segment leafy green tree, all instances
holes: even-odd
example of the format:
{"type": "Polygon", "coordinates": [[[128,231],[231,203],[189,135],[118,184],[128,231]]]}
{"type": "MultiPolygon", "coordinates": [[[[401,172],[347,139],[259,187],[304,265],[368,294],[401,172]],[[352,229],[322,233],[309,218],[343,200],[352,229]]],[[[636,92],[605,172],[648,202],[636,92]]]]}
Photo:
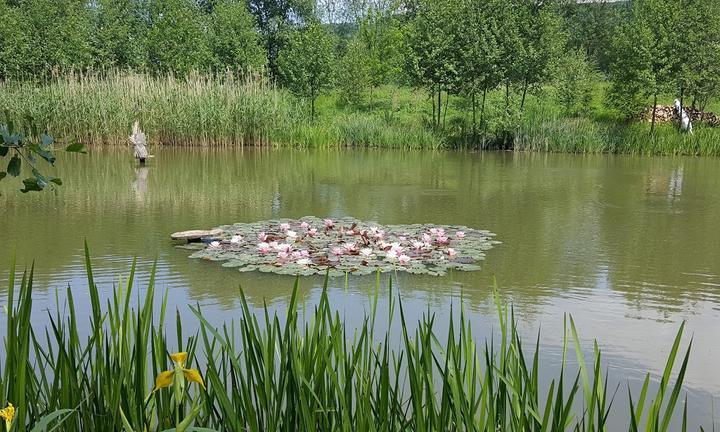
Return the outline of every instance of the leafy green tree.
{"type": "Polygon", "coordinates": [[[385,6],[371,4],[359,22],[358,37],[363,44],[369,69],[371,84],[373,88],[388,83],[398,76],[402,68],[402,40],[403,36],[401,24],[397,18],[397,6],[393,4],[385,6]]]}
{"type": "Polygon", "coordinates": [[[500,66],[501,54],[498,39],[503,37],[497,18],[493,13],[499,2],[498,0],[463,0],[460,17],[464,31],[460,33],[460,46],[465,47],[461,50],[462,54],[458,72],[462,92],[470,97],[472,116],[472,124],[473,138],[477,137],[477,95],[482,94],[480,110],[480,123],[483,124],[487,92],[497,87],[502,78],[500,66]]]}
{"type": "Polygon", "coordinates": [[[139,68],[145,65],[147,58],[145,47],[148,28],[147,22],[143,17],[144,10],[139,0],[96,0],[97,15],[95,37],[95,49],[96,63],[104,67],[139,68]]]}
{"type": "Polygon", "coordinates": [[[597,74],[587,58],[585,50],[581,49],[572,49],[565,54],[556,69],[555,78],[555,84],[556,94],[558,101],[567,115],[576,116],[589,113],[593,92],[593,86],[598,80],[597,74]]]}
{"type": "Polygon", "coordinates": [[[21,11],[18,8],[10,6],[5,0],[0,0],[0,79],[20,77],[25,73],[31,70],[31,42],[30,33],[27,20],[23,18],[21,11]]]}
{"type": "Polygon", "coordinates": [[[519,53],[517,68],[513,73],[514,79],[522,88],[522,95],[520,105],[520,111],[524,106],[528,90],[538,87],[549,80],[551,73],[559,58],[565,45],[566,37],[562,29],[562,21],[557,9],[557,1],[516,0],[514,7],[517,18],[516,24],[519,31],[522,48],[519,53]]]}
{"type": "Polygon", "coordinates": [[[27,31],[27,36],[30,48],[27,66],[30,74],[46,74],[55,69],[81,69],[90,66],[93,61],[91,41],[93,28],[86,2],[79,0],[26,0],[20,4],[20,12],[27,25],[22,27],[27,31]]]}
{"type": "Polygon", "coordinates": [[[368,54],[362,41],[356,37],[351,40],[348,44],[344,55],[340,61],[338,72],[338,83],[341,101],[346,104],[359,105],[364,102],[367,92],[371,85],[373,76],[368,54]]]}
{"type": "Polygon", "coordinates": [[[680,8],[677,0],[636,0],[633,4],[631,21],[618,32],[613,46],[614,60],[611,70],[611,89],[609,93],[611,104],[628,114],[633,114],[642,107],[647,96],[652,96],[653,102],[651,133],[654,131],[655,125],[658,95],[674,88],[679,77],[681,62],[678,49],[678,41],[681,36],[677,32],[680,8]]]}
{"type": "Polygon", "coordinates": [[[210,24],[210,45],[212,49],[215,68],[223,68],[227,67],[244,70],[255,69],[263,66],[266,61],[265,53],[260,43],[260,38],[254,27],[254,21],[244,2],[232,0],[220,0],[213,6],[210,24]]]}
{"type": "Polygon", "coordinates": [[[681,0],[679,5],[680,15],[678,36],[676,48],[679,59],[678,86],[679,98],[684,105],[685,96],[691,97],[693,106],[704,111],[711,99],[718,97],[720,93],[720,1],[714,0],[681,0]]]}
{"type": "Polygon", "coordinates": [[[442,95],[444,91],[448,94],[457,89],[458,70],[461,59],[461,50],[457,48],[461,32],[459,19],[460,13],[459,0],[451,0],[439,2],[431,0],[420,0],[416,13],[409,31],[408,42],[408,52],[406,65],[408,74],[413,84],[418,86],[427,88],[430,92],[433,103],[433,127],[440,127],[442,116],[442,95]]]}
{"type": "Polygon", "coordinates": [[[206,25],[206,16],[201,11],[195,2],[191,0],[153,0],[150,9],[150,29],[148,34],[147,45],[150,64],[154,70],[165,73],[172,72],[183,75],[193,70],[205,68],[210,64],[211,56],[205,31],[206,25]]]}
{"type": "Polygon", "coordinates": [[[311,105],[311,119],[315,118],[317,96],[326,90],[332,87],[336,64],[335,53],[335,41],[332,35],[318,22],[313,22],[303,29],[297,30],[290,35],[287,45],[280,53],[278,60],[278,72],[282,83],[294,93],[300,96],[309,98],[311,105]]]}
{"type": "Polygon", "coordinates": [[[263,38],[268,58],[268,65],[272,74],[277,75],[278,71],[277,61],[280,51],[288,40],[288,36],[298,24],[302,24],[314,17],[315,7],[315,0],[248,0],[248,6],[251,13],[256,18],[256,23],[263,38]]]}

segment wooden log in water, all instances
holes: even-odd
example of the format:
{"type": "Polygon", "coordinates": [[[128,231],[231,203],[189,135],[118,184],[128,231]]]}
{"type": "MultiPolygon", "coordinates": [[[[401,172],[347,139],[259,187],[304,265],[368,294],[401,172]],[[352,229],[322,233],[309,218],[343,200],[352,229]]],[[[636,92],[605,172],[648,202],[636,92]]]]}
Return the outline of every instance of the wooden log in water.
{"type": "Polygon", "coordinates": [[[171,240],[183,240],[189,242],[195,242],[200,241],[204,238],[211,237],[216,237],[222,235],[223,231],[220,229],[214,229],[210,230],[193,230],[178,232],[171,234],[171,240]]]}

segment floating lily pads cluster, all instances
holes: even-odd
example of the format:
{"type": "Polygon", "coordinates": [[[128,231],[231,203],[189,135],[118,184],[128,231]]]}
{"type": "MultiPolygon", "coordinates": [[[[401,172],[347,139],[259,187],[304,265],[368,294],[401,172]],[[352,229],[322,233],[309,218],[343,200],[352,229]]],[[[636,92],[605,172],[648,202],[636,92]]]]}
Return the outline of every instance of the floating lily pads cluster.
{"type": "Polygon", "coordinates": [[[477,263],[485,258],[485,251],[497,243],[490,232],[461,226],[444,226],[424,224],[402,225],[382,225],[350,218],[334,219],[321,219],[314,217],[305,217],[298,220],[271,220],[252,223],[240,223],[216,228],[217,236],[206,238],[200,243],[192,243],[180,247],[198,249],[189,257],[222,262],[224,267],[233,267],[242,272],[256,271],[290,275],[311,275],[328,273],[333,277],[347,274],[366,275],[376,272],[403,271],[414,274],[445,275],[449,269],[468,271],[479,270],[477,263]]]}

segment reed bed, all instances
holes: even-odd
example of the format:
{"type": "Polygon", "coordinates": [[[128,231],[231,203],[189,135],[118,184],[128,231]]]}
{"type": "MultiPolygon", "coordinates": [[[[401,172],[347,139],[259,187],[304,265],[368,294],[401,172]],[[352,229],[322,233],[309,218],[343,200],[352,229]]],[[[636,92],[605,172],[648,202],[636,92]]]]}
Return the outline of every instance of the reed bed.
{"type": "Polygon", "coordinates": [[[193,146],[265,146],[326,147],[349,146],[405,148],[437,147],[440,141],[430,133],[400,125],[386,124],[370,114],[356,114],[348,118],[341,116],[328,121],[316,122],[310,120],[307,103],[278,88],[262,74],[251,74],[240,77],[233,73],[215,74],[193,73],[181,79],[172,75],[156,76],[132,72],[111,71],[104,73],[69,73],[56,76],[46,82],[21,81],[0,83],[0,104],[19,120],[28,117],[57,136],[90,144],[109,145],[127,145],[129,131],[133,122],[138,118],[153,144],[193,146]]]}
{"type": "Polygon", "coordinates": [[[674,417],[680,416],[683,431],[687,420],[680,395],[691,347],[683,354],[679,350],[684,330],[680,326],[656,393],[649,390],[649,374],[638,394],[630,394],[628,406],[619,407],[601,369],[601,352],[597,345],[591,358],[585,359],[572,318],[568,316],[561,369],[548,386],[540,385],[540,336],[530,351],[522,343],[512,310],[496,297],[500,336],[478,345],[464,311],[450,321],[446,334],[439,334],[434,316],[429,310],[419,322],[407,322],[401,298],[389,286],[389,308],[378,324],[379,281],[371,298],[371,307],[360,327],[351,330],[331,307],[326,286],[310,320],[298,317],[297,280],[284,318],[267,311],[255,315],[241,292],[242,312],[238,321],[217,327],[207,320],[200,306],[190,307],[201,329],[194,335],[185,335],[179,313],[174,318],[174,341],[168,335],[167,296],[157,292],[152,275],[141,298],[134,290],[135,263],[104,305],[94,280],[90,256],[86,249],[87,276],[92,310],[86,337],[81,330],[72,292],[68,287],[64,303],[48,313],[50,323],[45,329],[32,326],[33,268],[16,284],[13,265],[8,289],[7,331],[0,375],[0,403],[13,403],[17,410],[11,429],[17,432],[51,430],[76,431],[354,431],[605,431],[609,419],[623,409],[628,414],[629,430],[668,431],[674,417]],[[566,352],[574,350],[580,370],[576,373],[567,372],[566,352]],[[399,321],[400,339],[394,338],[388,328],[399,321]]]}

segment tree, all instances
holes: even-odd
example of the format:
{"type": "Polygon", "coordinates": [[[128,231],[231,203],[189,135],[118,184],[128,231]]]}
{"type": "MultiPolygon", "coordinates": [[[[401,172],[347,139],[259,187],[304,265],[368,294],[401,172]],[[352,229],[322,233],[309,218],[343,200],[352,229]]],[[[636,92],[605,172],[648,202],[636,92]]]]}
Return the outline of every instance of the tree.
{"type": "Polygon", "coordinates": [[[138,0],[96,0],[97,12],[95,46],[96,63],[104,67],[139,68],[145,65],[147,61],[147,54],[145,48],[147,33],[147,22],[143,17],[143,10],[138,0]]]}
{"type": "Polygon", "coordinates": [[[282,83],[299,96],[309,98],[311,103],[311,119],[315,119],[315,105],[317,96],[327,89],[331,88],[334,74],[335,62],[335,45],[333,36],[327,32],[319,22],[313,22],[306,27],[295,31],[290,36],[287,44],[278,57],[278,72],[282,83]]]}
{"type": "Polygon", "coordinates": [[[658,95],[673,88],[678,79],[680,67],[677,42],[680,36],[677,32],[679,7],[676,0],[636,0],[632,7],[632,16],[629,22],[620,29],[613,42],[613,63],[610,70],[611,88],[608,94],[611,105],[629,115],[634,114],[643,107],[647,97],[652,95],[653,103],[651,133],[654,131],[655,125],[658,95]]]}
{"type": "Polygon", "coordinates": [[[174,72],[183,75],[193,70],[208,67],[211,57],[205,32],[206,20],[195,2],[191,0],[154,0],[150,8],[150,28],[147,41],[147,46],[150,64],[154,70],[165,73],[174,72]]]}
{"type": "Polygon", "coordinates": [[[370,86],[373,78],[368,54],[362,41],[357,37],[352,39],[348,44],[345,53],[340,62],[340,66],[338,69],[338,81],[340,92],[341,101],[345,103],[356,105],[361,104],[364,100],[367,90],[370,86]]]}
{"type": "Polygon", "coordinates": [[[555,79],[556,96],[566,115],[576,116],[588,112],[590,108],[590,104],[592,100],[593,86],[597,79],[597,75],[587,58],[585,50],[581,49],[571,49],[561,60],[556,70],[555,79]]]}
{"type": "Polygon", "coordinates": [[[359,21],[358,36],[364,47],[370,72],[371,86],[376,87],[386,84],[400,73],[402,64],[401,54],[402,50],[402,29],[396,17],[397,8],[395,4],[386,6],[372,5],[368,8],[365,14],[359,21]]]}
{"type": "Polygon", "coordinates": [[[720,1],[714,0],[681,0],[679,5],[680,11],[680,19],[677,44],[677,52],[679,59],[679,67],[677,87],[680,101],[684,102],[686,96],[692,97],[692,106],[704,111],[711,99],[720,95],[720,1]]]}
{"type": "Polygon", "coordinates": [[[93,60],[91,43],[92,37],[92,22],[85,2],[80,0],[28,0],[20,3],[20,12],[22,19],[28,21],[23,27],[27,32],[26,36],[29,44],[27,67],[27,72],[34,75],[48,74],[52,69],[82,69],[91,65],[93,60]]]}
{"type": "Polygon", "coordinates": [[[406,65],[408,75],[414,85],[427,88],[430,92],[433,103],[433,127],[440,127],[442,116],[442,92],[448,93],[457,90],[458,67],[462,50],[457,49],[461,31],[460,27],[458,0],[451,0],[440,2],[429,0],[422,0],[419,5],[409,31],[407,60],[406,65]]]}
{"type": "Polygon", "coordinates": [[[8,5],[5,0],[0,0],[0,79],[21,77],[25,73],[31,70],[31,42],[30,33],[27,20],[22,18],[22,14],[19,9],[8,5]]]}
{"type": "Polygon", "coordinates": [[[315,0],[248,0],[248,6],[251,13],[256,18],[256,23],[264,39],[270,72],[276,76],[278,72],[277,60],[281,50],[287,41],[287,37],[291,30],[298,25],[304,24],[308,19],[312,19],[315,9],[315,0]]]}
{"type": "Polygon", "coordinates": [[[254,27],[254,21],[247,8],[243,2],[228,0],[222,0],[213,5],[210,26],[210,44],[213,54],[213,61],[216,68],[229,68],[246,70],[262,67],[266,61],[266,57],[261,45],[259,36],[254,27]]]}

